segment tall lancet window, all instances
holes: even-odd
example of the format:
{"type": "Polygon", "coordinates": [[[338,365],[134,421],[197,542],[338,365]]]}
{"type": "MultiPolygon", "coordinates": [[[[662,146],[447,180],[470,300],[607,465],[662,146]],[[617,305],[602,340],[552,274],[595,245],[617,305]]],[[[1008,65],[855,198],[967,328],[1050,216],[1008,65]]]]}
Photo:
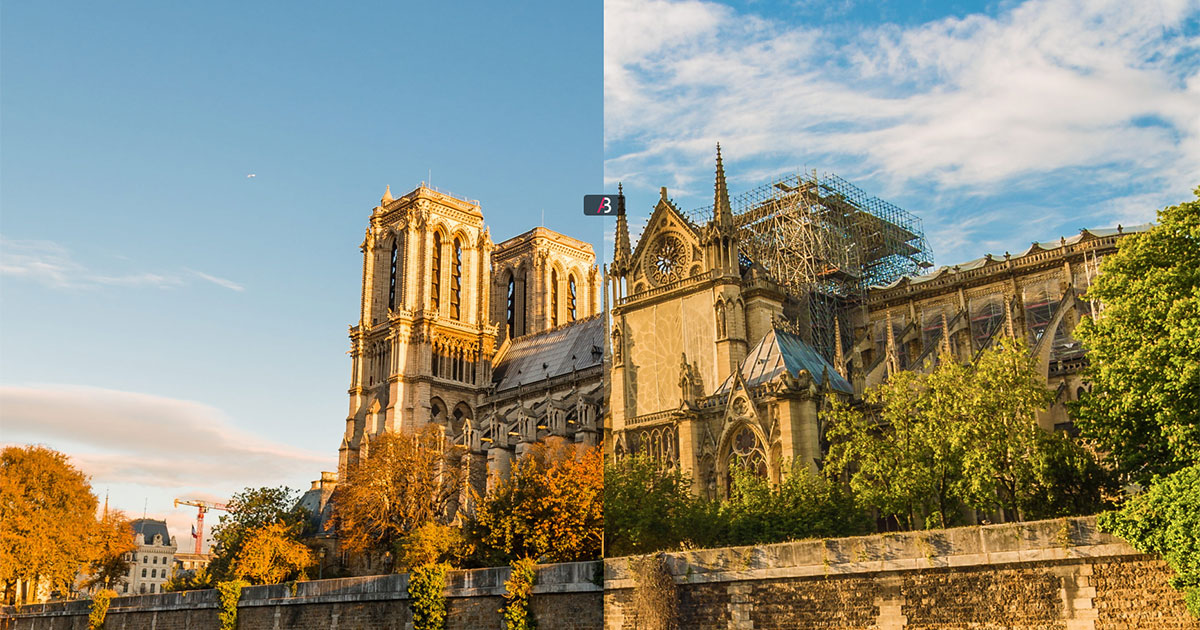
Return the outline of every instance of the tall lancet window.
{"type": "Polygon", "coordinates": [[[461,319],[460,314],[461,308],[461,280],[463,256],[461,241],[456,237],[453,242],[453,251],[452,272],[450,290],[450,315],[452,319],[461,319]]]}
{"type": "Polygon", "coordinates": [[[558,326],[559,291],[557,270],[552,270],[550,278],[551,288],[551,294],[550,317],[551,327],[558,326]]]}
{"type": "Polygon", "coordinates": [[[430,287],[430,303],[432,310],[436,311],[440,309],[440,276],[442,264],[442,241],[440,233],[435,232],[433,236],[433,246],[431,272],[430,287]]]}
{"type": "Polygon", "coordinates": [[[389,288],[388,307],[395,309],[397,306],[398,259],[399,253],[398,241],[400,237],[397,235],[393,240],[390,259],[389,288]]]}
{"type": "Polygon", "coordinates": [[[577,313],[577,292],[576,281],[574,275],[570,275],[568,281],[569,290],[568,313],[568,321],[575,321],[577,313]]]}
{"type": "Polygon", "coordinates": [[[510,275],[508,280],[507,293],[507,310],[506,329],[507,337],[511,338],[515,338],[516,308],[516,288],[515,277],[510,275]]]}

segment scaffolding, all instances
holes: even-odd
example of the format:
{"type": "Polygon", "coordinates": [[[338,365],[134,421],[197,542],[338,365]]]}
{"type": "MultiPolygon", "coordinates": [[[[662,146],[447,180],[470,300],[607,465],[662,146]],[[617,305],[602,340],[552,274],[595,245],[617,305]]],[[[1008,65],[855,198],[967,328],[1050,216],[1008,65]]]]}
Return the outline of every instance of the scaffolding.
{"type": "MultiPolygon", "coordinates": [[[[817,175],[815,171],[784,176],[730,199],[739,235],[739,252],[744,266],[760,268],[793,298],[784,313],[796,330],[830,361],[834,356],[835,319],[839,319],[844,348],[848,346],[853,329],[846,317],[851,306],[861,303],[868,287],[887,284],[904,276],[918,274],[932,265],[932,255],[924,235],[919,218],[890,203],[871,196],[834,174],[817,175]]],[[[712,217],[712,206],[689,213],[694,221],[705,222],[712,217]]]]}

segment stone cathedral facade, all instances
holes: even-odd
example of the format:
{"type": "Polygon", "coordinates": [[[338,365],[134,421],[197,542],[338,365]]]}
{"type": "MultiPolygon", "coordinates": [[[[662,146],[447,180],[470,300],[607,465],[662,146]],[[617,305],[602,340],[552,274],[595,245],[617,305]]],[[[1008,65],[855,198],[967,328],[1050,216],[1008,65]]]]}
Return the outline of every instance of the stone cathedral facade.
{"type": "Polygon", "coordinates": [[[512,459],[533,443],[554,434],[583,444],[597,444],[601,427],[603,336],[601,281],[591,245],[540,226],[496,245],[490,236],[479,202],[453,196],[423,185],[396,199],[389,189],[372,212],[362,245],[363,260],[360,320],[349,331],[352,364],[348,414],[339,453],[340,473],[369,452],[372,437],[388,432],[415,432],[431,424],[467,450],[472,483],[483,491],[488,476],[507,475],[512,459]]]}
{"type": "MultiPolygon", "coordinates": [[[[841,300],[822,322],[806,304],[814,298],[787,291],[770,271],[746,256],[744,228],[755,210],[739,215],[732,208],[718,147],[712,216],[702,224],[672,203],[664,187],[637,245],[632,244],[623,207],[618,212],[614,258],[609,268],[611,369],[605,447],[614,458],[637,452],[690,475],[696,495],[727,497],[734,466],[746,466],[777,482],[790,462],[818,470],[826,449],[822,411],[831,394],[860,402],[864,391],[901,370],[928,371],[935,366],[942,348],[961,362],[972,362],[1001,336],[1024,337],[1056,402],[1038,418],[1045,430],[1072,430],[1066,404],[1087,394],[1081,372],[1087,355],[1071,334],[1081,318],[1103,308],[1085,296],[1103,258],[1115,251],[1120,237],[1149,227],[1084,230],[1056,241],[1036,242],[1019,255],[989,256],[919,274],[908,274],[841,300]]],[[[856,216],[878,230],[904,231],[895,253],[912,256],[901,242],[917,234],[855,210],[856,216]]]]}
{"type": "Polygon", "coordinates": [[[822,455],[817,415],[826,391],[853,392],[847,380],[801,336],[781,325],[788,294],[758,269],[741,264],[737,228],[730,204],[723,166],[718,153],[713,220],[697,226],[672,203],[665,187],[636,246],[632,247],[623,208],[617,219],[614,259],[610,268],[612,360],[607,451],[618,458],[628,453],[643,453],[690,475],[697,495],[726,496],[733,467],[744,464],[777,481],[784,461],[797,461],[813,467],[822,455]]]}

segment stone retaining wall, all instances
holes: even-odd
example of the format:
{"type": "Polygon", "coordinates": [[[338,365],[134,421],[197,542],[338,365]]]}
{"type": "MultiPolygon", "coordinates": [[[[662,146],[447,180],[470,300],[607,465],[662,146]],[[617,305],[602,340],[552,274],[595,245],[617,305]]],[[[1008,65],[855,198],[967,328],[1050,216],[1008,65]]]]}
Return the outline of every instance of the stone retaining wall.
{"type": "MultiPolygon", "coordinates": [[[[1142,555],[1122,541],[1097,530],[1094,517],[1037,522],[672,553],[664,556],[677,587],[682,629],[958,630],[963,628],[1028,630],[1200,630],[1200,624],[1186,613],[1181,594],[1167,586],[1170,570],[1158,559],[1142,555]]],[[[411,627],[406,575],[299,582],[294,593],[285,585],[246,588],[239,603],[240,630],[404,630],[411,627]]],[[[635,583],[626,557],[597,562],[540,566],[532,604],[540,630],[622,630],[638,628],[632,597],[635,583]]],[[[109,630],[217,630],[217,593],[207,591],[114,598],[105,627],[109,630]]],[[[449,629],[501,629],[502,596],[508,568],[450,572],[448,577],[449,629]]],[[[86,630],[89,601],[29,606],[0,612],[0,630],[86,630]]]]}
{"type": "MultiPolygon", "coordinates": [[[[802,629],[950,630],[959,628],[1096,630],[1107,629],[1149,630],[1200,629],[1200,623],[1187,614],[1181,594],[1166,585],[1171,572],[1162,561],[1142,555],[1121,540],[1097,530],[1094,517],[870,536],[664,554],[678,587],[681,628],[802,629]]],[[[637,615],[631,603],[634,584],[627,557],[605,561],[605,629],[612,630],[636,629],[637,615]]]]}
{"type": "MultiPolygon", "coordinates": [[[[298,582],[293,595],[290,585],[246,587],[239,601],[239,629],[285,630],[404,630],[412,625],[407,593],[408,575],[396,575],[298,582]]],[[[540,630],[600,630],[602,626],[601,563],[585,562],[539,566],[531,604],[540,630]]],[[[105,630],[218,630],[218,603],[215,589],[188,592],[118,597],[113,599],[106,618],[105,630]]],[[[511,571],[504,567],[450,572],[447,581],[449,619],[448,630],[500,629],[505,581],[511,571]]],[[[0,615],[0,630],[87,630],[90,600],[24,606],[18,611],[6,607],[0,615]]]]}

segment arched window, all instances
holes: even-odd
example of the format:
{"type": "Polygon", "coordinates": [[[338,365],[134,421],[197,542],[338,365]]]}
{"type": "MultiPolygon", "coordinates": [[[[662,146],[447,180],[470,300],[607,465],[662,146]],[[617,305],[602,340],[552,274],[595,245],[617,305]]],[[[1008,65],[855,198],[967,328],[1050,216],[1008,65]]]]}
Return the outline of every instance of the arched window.
{"type": "Polygon", "coordinates": [[[558,326],[558,321],[559,289],[558,284],[558,276],[556,270],[552,270],[550,279],[551,287],[551,302],[550,311],[551,327],[558,326]]]}
{"type": "Polygon", "coordinates": [[[431,308],[436,311],[440,309],[440,274],[442,263],[442,241],[440,233],[435,232],[433,236],[433,246],[431,272],[430,289],[431,294],[430,299],[431,308]]]}
{"type": "Polygon", "coordinates": [[[510,275],[508,280],[507,293],[507,304],[506,333],[509,338],[515,338],[516,308],[516,288],[515,277],[510,275]]]}
{"type": "Polygon", "coordinates": [[[568,279],[569,290],[568,313],[568,321],[575,321],[577,312],[577,292],[576,281],[574,275],[570,275],[568,279]]]}
{"type": "Polygon", "coordinates": [[[735,435],[731,441],[728,454],[726,487],[731,490],[734,486],[734,476],[739,468],[748,471],[752,474],[762,478],[767,476],[766,458],[764,449],[756,434],[747,426],[743,426],[735,435]]]}
{"type": "Polygon", "coordinates": [[[399,301],[402,300],[402,286],[401,267],[403,259],[403,233],[397,233],[393,240],[390,259],[389,290],[388,306],[394,309],[399,306],[399,301]]]}
{"type": "Polygon", "coordinates": [[[453,253],[450,302],[450,315],[452,319],[461,319],[461,285],[462,263],[462,246],[459,238],[456,237],[453,242],[453,253]]]}

